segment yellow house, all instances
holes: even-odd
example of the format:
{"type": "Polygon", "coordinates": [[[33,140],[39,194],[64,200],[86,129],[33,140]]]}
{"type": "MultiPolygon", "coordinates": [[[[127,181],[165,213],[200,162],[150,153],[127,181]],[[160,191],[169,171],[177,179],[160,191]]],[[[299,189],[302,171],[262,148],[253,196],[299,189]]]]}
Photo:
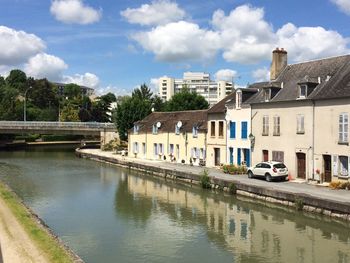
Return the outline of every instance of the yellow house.
{"type": "Polygon", "coordinates": [[[233,92],[220,101],[208,110],[208,123],[207,146],[207,166],[212,167],[219,166],[226,163],[227,155],[226,147],[227,143],[227,131],[225,118],[225,114],[226,110],[225,103],[231,100],[235,96],[235,92],[233,92]]]}
{"type": "Polygon", "coordinates": [[[170,162],[198,165],[205,165],[206,159],[207,110],[198,110],[195,111],[161,112],[153,112],[142,120],[135,123],[133,128],[129,130],[129,140],[128,147],[129,157],[153,160],[160,160],[170,162]]]}

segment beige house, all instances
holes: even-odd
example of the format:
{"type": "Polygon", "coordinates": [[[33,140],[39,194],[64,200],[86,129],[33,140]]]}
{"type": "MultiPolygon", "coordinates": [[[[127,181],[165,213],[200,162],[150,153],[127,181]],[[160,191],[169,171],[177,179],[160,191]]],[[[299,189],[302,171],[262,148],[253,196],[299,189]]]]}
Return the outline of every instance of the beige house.
{"type": "Polygon", "coordinates": [[[227,156],[226,163],[237,165],[246,165],[249,167],[251,164],[251,139],[253,139],[248,137],[251,133],[251,108],[249,103],[249,99],[253,97],[259,90],[257,84],[249,86],[251,88],[239,88],[231,99],[227,101],[225,105],[226,109],[226,117],[225,115],[227,130],[227,140],[226,147],[227,156]]]}
{"type": "Polygon", "coordinates": [[[350,157],[349,134],[350,95],[350,55],[343,58],[347,63],[343,63],[344,67],[330,76],[327,84],[331,88],[324,87],[314,96],[315,104],[315,128],[314,132],[315,154],[315,175],[322,181],[328,182],[335,181],[349,181],[350,175],[350,157]]]}
{"type": "MultiPolygon", "coordinates": [[[[327,94],[334,93],[344,95],[344,93],[332,91],[341,86],[344,78],[344,71],[350,61],[350,56],[342,56],[295,64],[287,65],[287,52],[282,49],[275,49],[273,53],[270,82],[258,83],[263,88],[249,100],[252,110],[252,134],[255,138],[255,143],[252,153],[253,164],[263,161],[271,160],[284,162],[288,167],[291,177],[309,180],[320,180],[321,170],[324,174],[326,168],[329,173],[330,157],[334,159],[332,166],[332,173],[337,177],[341,171],[344,175],[348,169],[343,167],[350,154],[349,147],[345,141],[337,142],[340,133],[337,129],[341,124],[343,139],[347,138],[348,124],[349,101],[328,100],[332,98],[327,94]]],[[[350,89],[343,86],[343,89],[350,89]]],[[[331,180],[327,176],[327,181],[331,180]]]]}
{"type": "Polygon", "coordinates": [[[162,112],[153,112],[142,120],[135,123],[133,128],[129,130],[129,136],[128,151],[130,157],[153,160],[157,160],[180,163],[199,165],[205,165],[206,159],[207,111],[208,110],[199,110],[196,111],[162,112]]]}
{"type": "Polygon", "coordinates": [[[227,157],[226,145],[227,147],[227,130],[226,126],[225,115],[226,109],[225,104],[233,98],[235,97],[235,91],[220,101],[208,110],[208,123],[207,146],[207,166],[212,167],[219,166],[226,163],[227,157]]]}

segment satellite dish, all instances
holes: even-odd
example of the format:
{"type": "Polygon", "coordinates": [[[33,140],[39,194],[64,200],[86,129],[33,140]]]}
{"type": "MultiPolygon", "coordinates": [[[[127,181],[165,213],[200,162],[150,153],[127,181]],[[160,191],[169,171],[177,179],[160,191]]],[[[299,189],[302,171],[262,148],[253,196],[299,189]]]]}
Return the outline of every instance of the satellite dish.
{"type": "Polygon", "coordinates": [[[178,121],[177,126],[179,128],[183,127],[182,126],[182,122],[180,121],[178,121]]]}
{"type": "Polygon", "coordinates": [[[161,127],[161,122],[157,122],[156,126],[159,128],[161,127]]]}

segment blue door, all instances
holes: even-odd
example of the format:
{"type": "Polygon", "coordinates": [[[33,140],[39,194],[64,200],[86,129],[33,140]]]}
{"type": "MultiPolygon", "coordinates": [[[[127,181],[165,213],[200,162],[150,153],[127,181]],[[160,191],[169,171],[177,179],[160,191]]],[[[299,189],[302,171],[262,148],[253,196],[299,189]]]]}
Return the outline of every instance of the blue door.
{"type": "Polygon", "coordinates": [[[231,164],[233,164],[233,148],[230,147],[229,149],[230,163],[231,164]]]}
{"type": "Polygon", "coordinates": [[[246,157],[246,163],[247,167],[250,167],[250,149],[245,149],[246,153],[245,155],[246,157]]]}
{"type": "Polygon", "coordinates": [[[237,165],[241,165],[241,150],[239,147],[237,150],[237,165]]]}

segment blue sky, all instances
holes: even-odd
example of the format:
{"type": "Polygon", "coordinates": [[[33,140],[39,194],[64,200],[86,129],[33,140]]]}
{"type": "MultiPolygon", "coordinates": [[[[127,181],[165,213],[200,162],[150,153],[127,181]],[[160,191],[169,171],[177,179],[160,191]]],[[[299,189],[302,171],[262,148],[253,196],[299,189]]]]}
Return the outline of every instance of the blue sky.
{"type": "Polygon", "coordinates": [[[283,47],[288,51],[290,63],[349,53],[350,19],[350,0],[311,0],[307,1],[291,0],[268,0],[244,1],[238,0],[204,1],[200,0],[188,1],[159,0],[155,1],[77,0],[0,0],[0,74],[5,75],[13,68],[20,68],[33,77],[46,77],[53,81],[74,82],[96,88],[100,92],[112,91],[119,95],[127,93],[141,83],[154,84],[160,76],[182,77],[183,71],[204,71],[210,73],[213,79],[233,79],[238,86],[267,79],[271,53],[276,46],[283,47]]]}

